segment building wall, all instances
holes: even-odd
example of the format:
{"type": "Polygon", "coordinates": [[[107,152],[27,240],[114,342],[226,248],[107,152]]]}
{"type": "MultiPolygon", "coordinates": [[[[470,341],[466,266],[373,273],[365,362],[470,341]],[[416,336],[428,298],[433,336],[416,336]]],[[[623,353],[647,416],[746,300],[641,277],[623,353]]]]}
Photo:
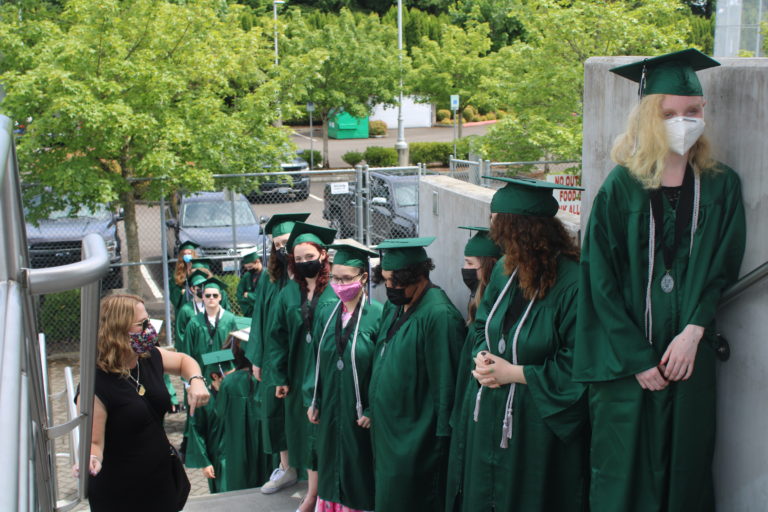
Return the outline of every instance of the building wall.
{"type": "MultiPolygon", "coordinates": [[[[433,108],[431,104],[427,103],[417,103],[413,97],[404,97],[403,106],[404,128],[432,127],[433,118],[433,108]]],[[[368,120],[380,120],[385,122],[389,129],[396,129],[398,125],[398,108],[395,106],[387,106],[380,104],[375,106],[368,120]]]]}
{"type": "MultiPolygon", "coordinates": [[[[718,392],[717,439],[714,470],[717,509],[725,511],[764,511],[768,502],[768,407],[764,407],[768,383],[768,278],[720,311],[718,318],[719,329],[731,343],[732,358],[718,367],[718,392]]],[[[720,58],[723,66],[699,72],[707,102],[705,113],[708,135],[714,143],[715,157],[736,170],[741,179],[748,226],[747,248],[740,276],[768,261],[768,230],[764,227],[768,214],[768,138],[768,58],[720,58]]],[[[609,155],[612,142],[624,129],[628,113],[637,102],[637,85],[608,72],[609,68],[638,60],[630,57],[590,58],[585,65],[583,168],[582,183],[586,189],[582,196],[582,223],[586,223],[592,201],[603,180],[612,167],[609,155]]]]}

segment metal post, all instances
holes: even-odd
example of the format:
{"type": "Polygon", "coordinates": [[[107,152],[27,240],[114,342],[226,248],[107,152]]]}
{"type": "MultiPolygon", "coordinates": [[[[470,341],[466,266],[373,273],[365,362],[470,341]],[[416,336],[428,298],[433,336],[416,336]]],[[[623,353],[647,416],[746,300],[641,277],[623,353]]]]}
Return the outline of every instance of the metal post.
{"type": "Polygon", "coordinates": [[[363,190],[364,186],[363,181],[363,168],[362,164],[355,165],[356,179],[355,216],[355,239],[362,244],[364,235],[363,230],[363,190]]]}
{"type": "Polygon", "coordinates": [[[454,115],[453,138],[453,153],[456,158],[457,156],[457,141],[458,131],[457,133],[458,127],[458,119],[457,110],[454,110],[454,115]]]}
{"type": "Polygon", "coordinates": [[[164,192],[161,188],[160,208],[161,230],[162,264],[163,287],[164,305],[164,320],[166,339],[166,344],[170,347],[174,347],[173,332],[171,320],[169,271],[167,235],[166,226],[166,213],[164,192]]]}
{"type": "MultiPolygon", "coordinates": [[[[237,239],[236,226],[236,215],[235,202],[236,194],[233,190],[229,189],[227,191],[230,197],[230,208],[232,228],[232,238],[233,248],[235,259],[235,265],[236,269],[235,272],[238,277],[240,277],[240,263],[237,239]]],[[[223,260],[222,263],[223,266],[223,260]]],[[[223,267],[222,270],[223,273],[223,267]]]]}
{"type": "Polygon", "coordinates": [[[399,82],[398,124],[398,134],[395,148],[398,154],[398,165],[402,167],[407,166],[409,158],[408,152],[409,150],[407,142],[405,141],[404,128],[403,103],[403,39],[402,35],[403,29],[402,24],[402,0],[398,0],[397,7],[398,43],[399,73],[400,77],[399,82]]]}
{"type": "Polygon", "coordinates": [[[310,170],[314,169],[314,160],[313,139],[313,113],[312,115],[314,109],[309,109],[310,136],[310,170]]]}
{"type": "MultiPolygon", "coordinates": [[[[371,229],[371,213],[370,192],[365,193],[365,198],[367,198],[365,207],[364,211],[365,223],[365,227],[364,242],[366,246],[371,246],[371,235],[370,237],[371,229]]],[[[369,166],[366,164],[364,167],[365,175],[366,191],[369,191],[370,179],[369,166]]]]}
{"type": "MultiPolygon", "coordinates": [[[[276,72],[279,65],[278,33],[278,29],[277,4],[285,4],[284,0],[273,0],[273,10],[274,36],[274,51],[275,55],[274,62],[276,72]]],[[[275,126],[282,126],[282,119],[279,96],[276,101],[277,105],[277,118],[275,121],[275,126]]],[[[277,92],[278,96],[279,92],[277,92]]]]}
{"type": "Polygon", "coordinates": [[[450,155],[449,160],[449,176],[454,177],[455,173],[456,166],[455,157],[455,153],[450,155]]]}

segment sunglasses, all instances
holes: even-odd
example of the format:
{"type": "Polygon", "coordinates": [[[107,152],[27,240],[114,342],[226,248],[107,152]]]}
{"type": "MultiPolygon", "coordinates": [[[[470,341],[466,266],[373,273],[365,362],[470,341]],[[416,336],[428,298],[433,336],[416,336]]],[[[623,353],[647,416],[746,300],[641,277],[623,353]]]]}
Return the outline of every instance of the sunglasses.
{"type": "Polygon", "coordinates": [[[139,326],[141,326],[142,330],[142,331],[146,331],[150,325],[150,321],[149,318],[147,318],[140,322],[135,323],[134,325],[139,326]]]}
{"type": "Polygon", "coordinates": [[[218,294],[212,293],[214,294],[205,294],[204,297],[209,299],[212,298],[219,298],[220,295],[218,294]]]}

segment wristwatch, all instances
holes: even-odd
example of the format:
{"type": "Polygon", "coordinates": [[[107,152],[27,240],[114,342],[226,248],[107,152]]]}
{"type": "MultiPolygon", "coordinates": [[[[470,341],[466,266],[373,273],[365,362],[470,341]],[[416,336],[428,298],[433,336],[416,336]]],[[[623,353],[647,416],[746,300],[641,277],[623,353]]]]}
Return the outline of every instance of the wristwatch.
{"type": "Polygon", "coordinates": [[[203,383],[205,386],[206,384],[205,380],[203,376],[198,374],[199,375],[194,375],[192,376],[187,380],[188,384],[191,384],[194,379],[200,379],[203,383]]]}

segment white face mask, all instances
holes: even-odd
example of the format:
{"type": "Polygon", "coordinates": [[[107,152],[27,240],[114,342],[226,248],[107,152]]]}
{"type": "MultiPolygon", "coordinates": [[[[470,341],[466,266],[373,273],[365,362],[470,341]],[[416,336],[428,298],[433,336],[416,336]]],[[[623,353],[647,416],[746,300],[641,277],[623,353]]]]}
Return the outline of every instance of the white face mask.
{"type": "Polygon", "coordinates": [[[664,121],[667,129],[667,138],[670,150],[680,155],[684,155],[696,142],[705,130],[705,123],[703,119],[699,118],[677,116],[664,121]]]}

